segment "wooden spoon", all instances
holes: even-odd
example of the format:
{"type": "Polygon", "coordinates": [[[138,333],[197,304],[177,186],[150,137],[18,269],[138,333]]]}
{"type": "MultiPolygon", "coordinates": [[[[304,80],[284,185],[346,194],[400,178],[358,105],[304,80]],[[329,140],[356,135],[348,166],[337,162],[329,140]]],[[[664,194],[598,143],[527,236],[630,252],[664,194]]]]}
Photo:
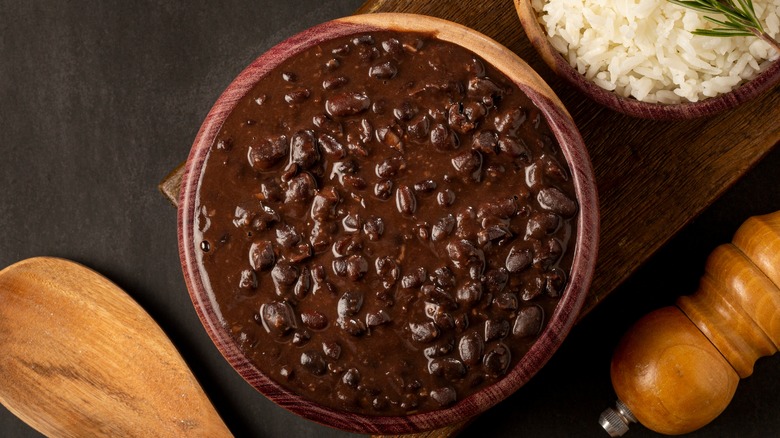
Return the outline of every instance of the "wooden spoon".
{"type": "Polygon", "coordinates": [[[146,312],[120,288],[90,269],[69,260],[42,257],[25,260],[0,271],[0,376],[0,402],[29,425],[47,436],[194,436],[225,437],[231,435],[180,355],[164,333],[146,312]]]}

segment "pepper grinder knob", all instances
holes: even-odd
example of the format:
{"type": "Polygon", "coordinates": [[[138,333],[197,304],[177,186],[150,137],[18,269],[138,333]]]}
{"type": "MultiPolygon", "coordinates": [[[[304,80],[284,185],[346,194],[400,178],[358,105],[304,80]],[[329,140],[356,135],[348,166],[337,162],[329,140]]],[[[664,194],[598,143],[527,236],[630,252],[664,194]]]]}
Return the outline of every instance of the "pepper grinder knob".
{"type": "Polygon", "coordinates": [[[749,218],[738,230],[731,243],[719,246],[708,258],[698,291],[693,295],[680,297],[675,305],[654,311],[642,318],[626,333],[615,351],[611,364],[612,383],[619,400],[616,410],[609,409],[602,414],[601,425],[613,436],[619,436],[627,431],[629,421],[637,421],[655,432],[673,435],[691,432],[709,423],[725,409],[733,396],[739,380],[752,374],[755,361],[760,357],[774,354],[780,347],[780,212],[749,218]]]}

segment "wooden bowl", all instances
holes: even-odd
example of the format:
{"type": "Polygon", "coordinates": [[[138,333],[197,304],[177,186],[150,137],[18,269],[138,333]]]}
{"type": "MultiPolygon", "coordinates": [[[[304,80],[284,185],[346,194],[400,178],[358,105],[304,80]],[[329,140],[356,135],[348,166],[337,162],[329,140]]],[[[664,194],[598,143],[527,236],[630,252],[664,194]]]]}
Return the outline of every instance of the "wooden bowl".
{"type": "Polygon", "coordinates": [[[602,88],[586,78],[575,69],[568,62],[551,44],[532,4],[531,0],[514,0],[516,11],[527,36],[545,62],[552,70],[595,101],[616,111],[636,117],[661,120],[691,119],[696,117],[711,116],[738,106],[762,94],[780,82],[780,62],[776,61],[753,79],[726,93],[692,103],[666,104],[642,102],[631,97],[626,98],[602,88]]]}
{"type": "Polygon", "coordinates": [[[255,60],[229,85],[208,114],[198,133],[185,166],[178,213],[179,252],[185,279],[196,310],[207,332],[226,359],[246,381],[279,405],[308,419],[348,431],[367,433],[408,433],[436,428],[458,422],[484,411],[513,393],[531,378],[547,361],[558,347],[574,323],[587,293],[595,266],[599,231],[598,203],[592,166],[582,139],[572,119],[560,101],[542,79],[519,57],[494,41],[466,27],[438,19],[406,14],[368,14],[348,17],[325,23],[306,30],[284,41],[255,60]],[[220,321],[207,282],[197,260],[198,245],[193,237],[197,227],[196,197],[206,156],[223,122],[236,104],[257,81],[286,59],[325,40],[363,32],[381,30],[423,32],[460,45],[478,54],[513,80],[541,109],[560,145],[571,171],[580,208],[578,215],[575,255],[569,282],[549,322],[532,348],[503,379],[448,408],[430,412],[403,416],[370,416],[335,410],[317,404],[284,388],[258,370],[242,353],[220,321]]]}

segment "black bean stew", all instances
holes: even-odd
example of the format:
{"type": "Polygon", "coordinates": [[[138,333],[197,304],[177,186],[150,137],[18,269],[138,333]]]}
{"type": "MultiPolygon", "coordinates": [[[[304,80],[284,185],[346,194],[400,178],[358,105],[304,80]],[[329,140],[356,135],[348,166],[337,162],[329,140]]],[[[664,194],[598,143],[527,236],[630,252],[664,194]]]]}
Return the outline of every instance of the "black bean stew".
{"type": "Polygon", "coordinates": [[[377,32],[324,42],[291,59],[260,81],[239,103],[223,125],[209,153],[199,189],[197,246],[224,325],[256,367],[289,389],[330,408],[374,415],[393,415],[429,411],[449,406],[503,377],[533,343],[564,290],[571,263],[578,208],[568,168],[542,114],[520,90],[501,73],[461,47],[420,34],[377,32]]]}

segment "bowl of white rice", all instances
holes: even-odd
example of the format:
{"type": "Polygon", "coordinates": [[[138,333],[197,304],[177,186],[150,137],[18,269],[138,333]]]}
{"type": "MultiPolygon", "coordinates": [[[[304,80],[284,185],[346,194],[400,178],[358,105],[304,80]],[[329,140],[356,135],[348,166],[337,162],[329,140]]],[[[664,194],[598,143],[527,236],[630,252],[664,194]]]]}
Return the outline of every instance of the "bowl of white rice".
{"type": "MultiPolygon", "coordinates": [[[[702,18],[705,14],[673,4],[665,0],[515,0],[515,5],[522,25],[529,39],[545,61],[552,69],[594,100],[617,111],[637,117],[656,119],[684,119],[712,115],[735,107],[773,88],[780,80],[780,54],[766,42],[755,37],[712,37],[692,34],[693,30],[712,28],[712,24],[702,18]]],[[[780,37],[780,0],[753,0],[754,9],[767,34],[776,40],[780,37]]]]}

